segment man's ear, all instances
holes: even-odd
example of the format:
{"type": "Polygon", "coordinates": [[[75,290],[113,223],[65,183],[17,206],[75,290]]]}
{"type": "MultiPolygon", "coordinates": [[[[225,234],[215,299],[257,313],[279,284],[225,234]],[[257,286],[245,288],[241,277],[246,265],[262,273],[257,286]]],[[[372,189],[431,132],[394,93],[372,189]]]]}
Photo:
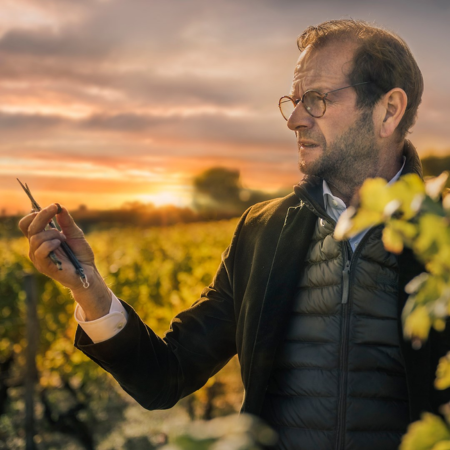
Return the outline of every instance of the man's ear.
{"type": "Polygon", "coordinates": [[[377,105],[377,114],[380,120],[379,130],[380,137],[385,138],[390,137],[395,131],[404,115],[407,104],[407,95],[403,89],[399,88],[394,88],[386,93],[379,101],[377,105]]]}

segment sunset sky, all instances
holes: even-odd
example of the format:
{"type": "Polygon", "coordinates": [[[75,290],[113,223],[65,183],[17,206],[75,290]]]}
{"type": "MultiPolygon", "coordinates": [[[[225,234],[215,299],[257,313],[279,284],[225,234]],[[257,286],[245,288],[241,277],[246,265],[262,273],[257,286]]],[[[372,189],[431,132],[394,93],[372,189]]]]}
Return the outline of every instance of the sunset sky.
{"type": "Polygon", "coordinates": [[[410,138],[421,155],[450,153],[450,58],[450,2],[443,0],[337,1],[297,0],[0,0],[0,209],[7,213],[29,210],[29,204],[15,177],[28,184],[41,206],[57,201],[72,209],[83,203],[90,208],[117,207],[128,201],[135,201],[186,205],[190,202],[192,177],[210,167],[220,165],[240,170],[243,185],[250,188],[272,190],[298,183],[297,153],[293,133],[289,131],[277,108],[278,98],[288,92],[297,55],[296,37],[309,25],[336,18],[352,18],[370,21],[396,32],[406,40],[417,60],[425,81],[425,91],[417,123],[410,138]]]}

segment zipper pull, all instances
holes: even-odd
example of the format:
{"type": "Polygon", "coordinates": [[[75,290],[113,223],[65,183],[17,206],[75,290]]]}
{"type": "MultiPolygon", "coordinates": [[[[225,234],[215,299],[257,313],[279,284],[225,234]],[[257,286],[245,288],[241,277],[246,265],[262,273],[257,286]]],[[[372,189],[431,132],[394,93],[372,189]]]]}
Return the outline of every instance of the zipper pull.
{"type": "Polygon", "coordinates": [[[345,265],[344,269],[342,273],[343,274],[342,287],[342,302],[343,304],[347,303],[348,299],[349,289],[349,279],[350,261],[348,260],[345,265]]]}

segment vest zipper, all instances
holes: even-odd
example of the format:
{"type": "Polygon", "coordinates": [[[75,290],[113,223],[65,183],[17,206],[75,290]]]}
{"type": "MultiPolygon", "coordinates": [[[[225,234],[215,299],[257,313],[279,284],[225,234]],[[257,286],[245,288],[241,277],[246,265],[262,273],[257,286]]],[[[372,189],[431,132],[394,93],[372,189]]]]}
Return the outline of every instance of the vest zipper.
{"type": "Polygon", "coordinates": [[[345,433],[346,405],[346,399],[348,367],[348,330],[349,302],[348,304],[350,289],[350,270],[352,259],[352,250],[348,241],[343,241],[343,254],[346,261],[344,265],[342,283],[342,317],[341,336],[340,359],[339,398],[338,406],[336,450],[340,450],[343,449],[345,433]]]}
{"type": "Polygon", "coordinates": [[[342,279],[342,303],[345,304],[348,302],[349,288],[349,280],[350,260],[347,260],[346,265],[345,263],[344,269],[342,273],[343,278],[342,279]]]}
{"type": "Polygon", "coordinates": [[[338,412],[337,423],[338,421],[337,431],[336,450],[344,450],[345,440],[346,404],[348,369],[349,320],[351,308],[350,293],[351,280],[354,274],[353,266],[355,265],[365,243],[373,232],[383,225],[379,225],[370,229],[364,236],[356,248],[354,253],[348,240],[343,242],[343,254],[346,260],[342,274],[342,320],[341,337],[340,360],[340,376],[338,412]]]}

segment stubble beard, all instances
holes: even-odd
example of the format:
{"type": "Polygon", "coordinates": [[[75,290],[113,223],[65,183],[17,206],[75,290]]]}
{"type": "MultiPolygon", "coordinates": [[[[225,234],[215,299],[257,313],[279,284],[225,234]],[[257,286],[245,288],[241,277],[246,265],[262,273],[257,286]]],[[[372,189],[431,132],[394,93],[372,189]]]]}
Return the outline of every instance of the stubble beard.
{"type": "Polygon", "coordinates": [[[302,173],[309,175],[314,175],[331,182],[345,182],[348,187],[353,186],[360,186],[365,179],[375,170],[378,164],[379,153],[376,142],[372,115],[372,111],[368,110],[363,110],[358,120],[333,142],[328,145],[324,139],[315,140],[321,143],[322,149],[322,153],[317,159],[305,165],[305,161],[299,160],[299,168],[302,173]]]}

